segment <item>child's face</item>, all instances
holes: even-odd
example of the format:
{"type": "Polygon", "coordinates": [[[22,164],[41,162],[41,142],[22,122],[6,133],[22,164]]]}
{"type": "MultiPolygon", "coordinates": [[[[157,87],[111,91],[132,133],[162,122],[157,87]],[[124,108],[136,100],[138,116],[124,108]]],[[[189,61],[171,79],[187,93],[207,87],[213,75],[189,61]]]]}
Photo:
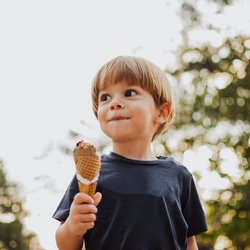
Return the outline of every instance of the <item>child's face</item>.
{"type": "Polygon", "coordinates": [[[98,101],[98,107],[97,116],[101,127],[104,133],[111,138],[113,142],[118,141],[116,142],[135,140],[151,142],[153,136],[160,123],[156,121],[160,110],[156,106],[152,96],[138,85],[130,85],[125,81],[120,82],[106,87],[100,91],[98,101]]]}

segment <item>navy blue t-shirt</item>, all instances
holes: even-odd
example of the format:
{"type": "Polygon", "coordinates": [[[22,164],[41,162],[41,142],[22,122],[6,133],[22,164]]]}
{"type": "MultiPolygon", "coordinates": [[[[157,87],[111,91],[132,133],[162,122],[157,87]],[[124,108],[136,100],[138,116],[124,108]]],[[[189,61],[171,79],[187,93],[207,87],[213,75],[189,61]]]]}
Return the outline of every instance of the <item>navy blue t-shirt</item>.
{"type": "MultiPolygon", "coordinates": [[[[97,190],[102,193],[102,200],[98,207],[97,219],[95,223],[95,227],[87,232],[84,236],[86,250],[150,250],[154,249],[161,250],[184,250],[187,246],[187,242],[186,238],[207,231],[206,219],[196,189],[193,178],[187,168],[177,162],[172,158],[160,157],[156,160],[150,161],[141,161],[128,159],[112,152],[108,155],[102,155],[102,164],[100,176],[98,183],[97,190]]],[[[56,220],[65,221],[69,214],[70,205],[75,195],[79,191],[75,175],[53,216],[56,220]]]]}

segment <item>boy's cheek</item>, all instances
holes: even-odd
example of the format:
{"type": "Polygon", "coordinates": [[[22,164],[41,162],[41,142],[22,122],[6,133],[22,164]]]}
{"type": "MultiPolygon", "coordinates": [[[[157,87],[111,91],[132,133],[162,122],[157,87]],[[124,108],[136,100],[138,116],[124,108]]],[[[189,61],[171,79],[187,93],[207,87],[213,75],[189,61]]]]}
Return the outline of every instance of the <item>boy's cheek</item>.
{"type": "Polygon", "coordinates": [[[105,118],[104,114],[100,113],[97,113],[97,119],[100,125],[102,125],[104,123],[105,119],[105,118]]]}
{"type": "Polygon", "coordinates": [[[100,109],[101,109],[99,105],[96,113],[97,115],[97,119],[99,119],[100,115],[100,109]]]}
{"type": "Polygon", "coordinates": [[[98,120],[102,118],[104,116],[104,112],[105,108],[103,105],[99,105],[101,106],[98,106],[97,115],[98,120]]]}

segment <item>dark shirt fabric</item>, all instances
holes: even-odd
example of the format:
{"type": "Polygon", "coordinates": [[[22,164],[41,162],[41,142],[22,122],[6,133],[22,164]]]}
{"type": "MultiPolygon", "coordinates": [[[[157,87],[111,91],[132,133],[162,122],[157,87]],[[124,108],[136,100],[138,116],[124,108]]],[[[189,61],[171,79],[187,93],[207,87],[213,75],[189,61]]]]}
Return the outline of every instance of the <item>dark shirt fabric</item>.
{"type": "MultiPolygon", "coordinates": [[[[100,177],[98,182],[97,191],[101,192],[103,197],[98,207],[97,219],[95,223],[95,227],[87,232],[84,236],[85,244],[87,250],[150,250],[154,249],[161,250],[183,250],[187,248],[187,237],[199,234],[207,230],[206,220],[197,192],[193,178],[187,168],[177,162],[172,158],[162,157],[158,157],[158,160],[148,161],[141,161],[128,159],[112,152],[108,155],[103,155],[100,177]]],[[[79,192],[75,175],[52,217],[60,221],[65,221],[69,214],[69,209],[75,194],[79,192]]]]}

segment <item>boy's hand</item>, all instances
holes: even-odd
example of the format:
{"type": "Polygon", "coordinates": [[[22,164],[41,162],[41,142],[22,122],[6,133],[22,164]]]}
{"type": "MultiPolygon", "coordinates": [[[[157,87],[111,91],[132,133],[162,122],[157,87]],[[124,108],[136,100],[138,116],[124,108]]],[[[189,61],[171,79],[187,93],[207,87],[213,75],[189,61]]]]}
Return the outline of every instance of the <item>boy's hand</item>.
{"type": "Polygon", "coordinates": [[[77,235],[81,235],[85,234],[88,230],[94,227],[94,223],[96,219],[97,207],[102,198],[101,193],[97,192],[94,196],[93,198],[87,194],[81,193],[76,194],[70,208],[70,211],[69,216],[67,220],[68,226],[71,233],[77,235]]]}

